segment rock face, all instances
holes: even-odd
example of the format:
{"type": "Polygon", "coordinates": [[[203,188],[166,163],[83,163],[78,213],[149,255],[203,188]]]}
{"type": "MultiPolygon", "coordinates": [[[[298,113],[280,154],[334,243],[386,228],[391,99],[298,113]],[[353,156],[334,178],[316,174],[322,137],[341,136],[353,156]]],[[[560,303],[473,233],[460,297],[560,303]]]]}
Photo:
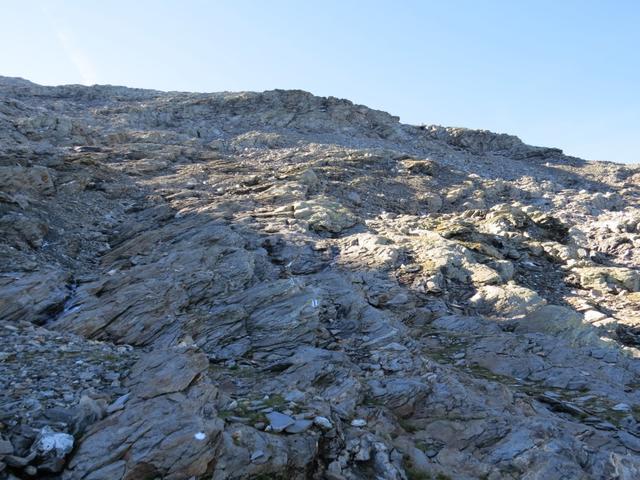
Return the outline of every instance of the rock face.
{"type": "Polygon", "coordinates": [[[204,94],[149,91],[107,86],[42,87],[23,80],[0,77],[0,479],[32,478],[75,479],[366,479],[633,479],[640,478],[640,174],[638,167],[582,161],[552,148],[531,147],[512,136],[464,129],[402,125],[396,117],[334,98],[321,98],[299,91],[204,94]]]}

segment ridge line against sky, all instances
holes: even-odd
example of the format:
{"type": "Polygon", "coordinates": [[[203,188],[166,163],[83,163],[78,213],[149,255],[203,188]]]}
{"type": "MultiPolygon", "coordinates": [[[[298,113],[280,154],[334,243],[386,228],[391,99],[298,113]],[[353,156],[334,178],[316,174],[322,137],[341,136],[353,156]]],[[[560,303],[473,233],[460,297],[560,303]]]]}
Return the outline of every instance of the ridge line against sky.
{"type": "Polygon", "coordinates": [[[450,1],[351,1],[295,2],[291,0],[257,1],[143,1],[131,2],[0,0],[0,7],[4,20],[0,38],[7,47],[0,52],[0,75],[23,77],[39,84],[109,84],[165,90],[200,91],[261,91],[277,88],[306,90],[318,95],[340,97],[400,116],[402,123],[443,125],[485,129],[517,135],[529,144],[560,147],[568,154],[590,159],[640,163],[640,2],[625,0],[608,2],[567,0],[559,1],[454,0],[450,1]]]}

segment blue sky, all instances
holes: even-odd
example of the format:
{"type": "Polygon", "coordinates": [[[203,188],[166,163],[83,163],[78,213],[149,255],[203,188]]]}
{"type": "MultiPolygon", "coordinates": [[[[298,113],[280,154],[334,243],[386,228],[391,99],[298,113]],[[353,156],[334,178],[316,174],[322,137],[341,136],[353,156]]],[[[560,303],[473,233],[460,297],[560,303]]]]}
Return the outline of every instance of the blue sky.
{"type": "Polygon", "coordinates": [[[516,134],[529,144],[561,147],[567,152],[584,158],[640,163],[640,1],[544,0],[332,1],[242,1],[133,1],[58,1],[0,0],[1,27],[0,73],[50,85],[67,83],[114,84],[168,90],[212,91],[299,88],[320,95],[341,97],[398,115],[404,123],[461,126],[516,134]]]}

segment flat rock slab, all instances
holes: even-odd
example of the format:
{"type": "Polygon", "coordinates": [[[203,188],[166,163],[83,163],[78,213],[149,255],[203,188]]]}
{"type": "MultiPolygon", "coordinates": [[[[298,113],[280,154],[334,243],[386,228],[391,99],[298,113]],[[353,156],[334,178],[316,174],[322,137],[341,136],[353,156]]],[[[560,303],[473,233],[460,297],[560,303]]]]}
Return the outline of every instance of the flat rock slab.
{"type": "Polygon", "coordinates": [[[281,432],[287,428],[294,425],[297,421],[288,415],[283,414],[279,412],[271,412],[266,414],[267,419],[269,420],[272,431],[277,432],[281,432]]]}
{"type": "Polygon", "coordinates": [[[301,433],[309,429],[313,424],[313,420],[302,419],[304,420],[296,420],[293,424],[286,427],[285,432],[293,434],[301,433]]]}

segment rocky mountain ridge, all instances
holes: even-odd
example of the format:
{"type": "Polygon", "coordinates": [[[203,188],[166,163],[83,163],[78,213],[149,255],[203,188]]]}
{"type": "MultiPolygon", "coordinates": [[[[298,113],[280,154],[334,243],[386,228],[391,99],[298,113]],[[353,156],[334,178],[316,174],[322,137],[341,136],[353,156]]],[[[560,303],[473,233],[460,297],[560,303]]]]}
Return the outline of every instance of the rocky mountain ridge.
{"type": "Polygon", "coordinates": [[[0,77],[0,400],[0,478],[127,479],[400,479],[634,479],[640,477],[640,407],[638,346],[640,342],[640,168],[567,157],[559,149],[528,146],[514,136],[474,130],[401,124],[397,117],[346,101],[293,91],[200,94],[95,86],[43,87],[24,80],[0,77]]]}

